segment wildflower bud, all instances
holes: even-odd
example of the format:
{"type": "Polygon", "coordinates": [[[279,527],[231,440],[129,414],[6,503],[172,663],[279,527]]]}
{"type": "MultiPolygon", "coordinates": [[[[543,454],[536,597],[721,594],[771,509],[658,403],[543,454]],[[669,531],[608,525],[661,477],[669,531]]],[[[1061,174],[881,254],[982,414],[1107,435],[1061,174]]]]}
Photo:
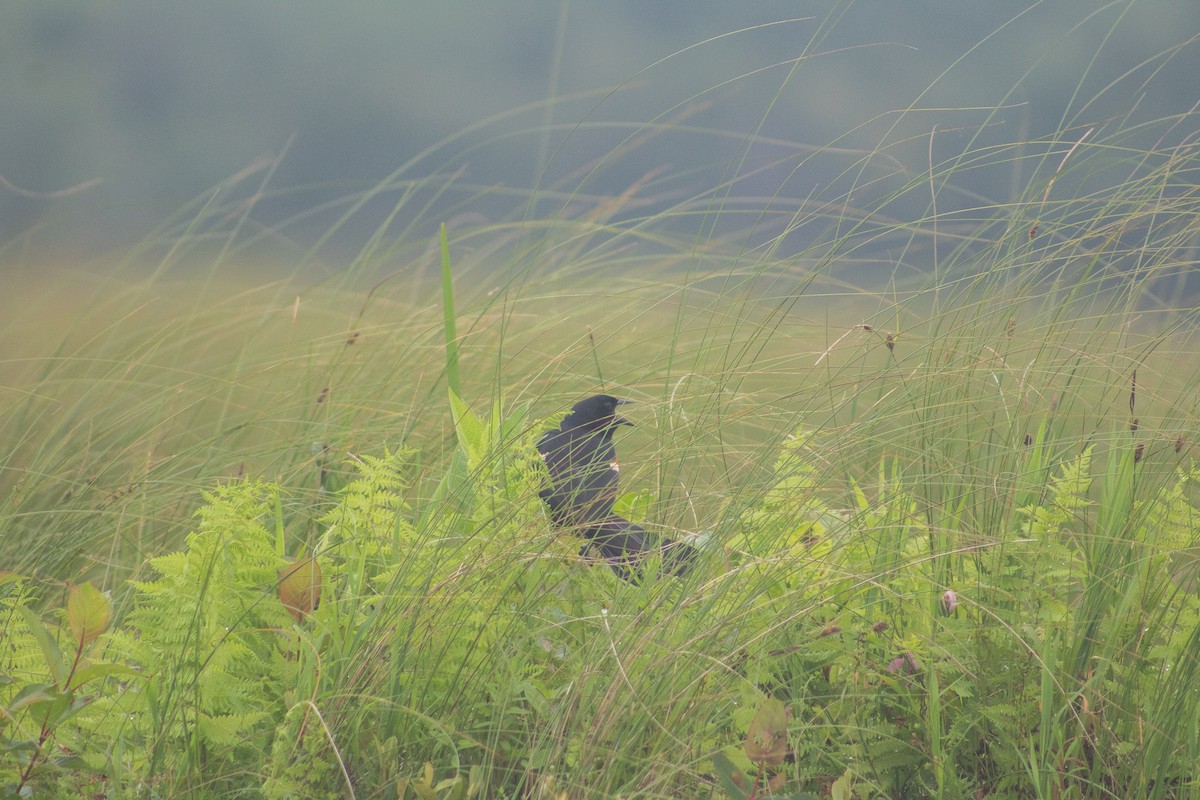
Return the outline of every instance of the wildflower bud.
{"type": "Polygon", "coordinates": [[[958,598],[956,592],[952,590],[946,590],[941,597],[940,603],[943,613],[947,615],[953,614],[958,605],[958,598]]]}
{"type": "Polygon", "coordinates": [[[886,668],[888,673],[893,674],[903,673],[904,674],[914,674],[920,669],[919,665],[914,655],[910,652],[906,652],[902,655],[891,660],[886,668]]]}

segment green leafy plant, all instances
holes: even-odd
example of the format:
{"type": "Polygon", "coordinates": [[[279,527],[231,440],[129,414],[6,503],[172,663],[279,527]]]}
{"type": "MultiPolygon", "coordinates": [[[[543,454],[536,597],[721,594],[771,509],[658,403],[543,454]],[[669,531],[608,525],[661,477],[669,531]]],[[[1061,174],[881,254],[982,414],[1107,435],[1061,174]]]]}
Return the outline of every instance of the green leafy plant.
{"type": "MultiPolygon", "coordinates": [[[[0,414],[0,563],[0,603],[0,782],[8,795],[191,797],[625,797],[1188,798],[1195,782],[1200,588],[1194,286],[1197,209],[1193,109],[1160,120],[1084,122],[1072,107],[1059,130],[1003,142],[999,110],[959,109],[961,127],[929,129],[923,102],[895,118],[922,128],[856,151],[656,120],[622,141],[620,156],[655,138],[734,137],[738,167],[705,186],[691,168],[645,173],[615,197],[588,184],[621,159],[585,160],[579,183],[526,193],[511,215],[441,226],[445,210],[510,193],[414,170],[420,159],[360,195],[289,276],[250,288],[238,257],[312,217],[263,225],[223,187],[142,251],[168,255],[104,272],[100,297],[72,272],[65,289],[0,320],[18,356],[5,358],[0,414]],[[533,442],[574,399],[599,390],[637,398],[635,428],[622,432],[620,515],[704,549],[690,574],[627,582],[580,553],[581,537],[550,525],[538,493],[547,477],[533,442]],[[399,197],[356,257],[330,258],[323,243],[371,199],[399,197]],[[1004,178],[990,201],[957,180],[966,170],[1004,178]],[[835,163],[837,180],[789,184],[815,162],[835,163]],[[789,178],[766,200],[757,185],[777,172],[789,178]],[[917,168],[900,156],[919,141],[917,168]]],[[[806,47],[793,66],[806,70],[818,52],[806,47]]],[[[577,131],[616,132],[597,118],[577,131]]]]}
{"type": "Polygon", "coordinates": [[[64,653],[60,646],[61,629],[48,627],[30,608],[22,581],[6,575],[0,583],[6,590],[1,600],[6,614],[17,613],[42,656],[42,664],[33,664],[21,654],[29,649],[29,639],[16,638],[8,657],[8,669],[21,665],[11,674],[0,673],[0,755],[15,759],[13,773],[0,772],[2,796],[25,797],[34,785],[52,783],[56,778],[79,771],[86,774],[91,768],[84,756],[96,757],[68,729],[66,737],[59,737],[95,699],[84,691],[110,677],[137,678],[136,673],[126,665],[91,660],[94,642],[108,629],[113,608],[106,597],[88,582],[72,588],[68,594],[65,613],[67,629],[74,643],[72,652],[64,653]],[[41,674],[50,677],[46,682],[36,680],[41,674]]]}

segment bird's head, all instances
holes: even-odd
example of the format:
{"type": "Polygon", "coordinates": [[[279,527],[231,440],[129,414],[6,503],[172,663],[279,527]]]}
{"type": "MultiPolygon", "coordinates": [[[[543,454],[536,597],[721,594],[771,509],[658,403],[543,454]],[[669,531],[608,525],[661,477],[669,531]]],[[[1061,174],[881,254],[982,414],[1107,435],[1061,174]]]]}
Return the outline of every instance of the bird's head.
{"type": "Polygon", "coordinates": [[[623,425],[632,425],[634,424],[616,414],[617,407],[632,402],[604,394],[589,397],[576,403],[562,422],[562,431],[584,428],[598,430],[602,430],[623,425]]]}

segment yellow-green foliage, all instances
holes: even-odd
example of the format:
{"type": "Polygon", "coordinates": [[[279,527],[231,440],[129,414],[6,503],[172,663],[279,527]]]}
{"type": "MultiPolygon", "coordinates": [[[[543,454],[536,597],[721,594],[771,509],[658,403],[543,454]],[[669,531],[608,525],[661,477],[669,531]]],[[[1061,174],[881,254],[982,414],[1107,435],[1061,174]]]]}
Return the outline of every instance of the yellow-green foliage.
{"type": "Polygon", "coordinates": [[[823,500],[818,472],[805,451],[811,444],[811,434],[801,429],[785,443],[774,467],[774,483],[765,493],[760,504],[743,515],[740,544],[749,555],[779,554],[781,549],[796,557],[811,559],[828,551],[827,545],[822,545],[814,555],[812,547],[826,541],[830,526],[839,523],[823,500]]]}
{"type": "Polygon", "coordinates": [[[1082,511],[1091,505],[1087,496],[1092,483],[1091,471],[1092,447],[1087,447],[1076,457],[1060,465],[1058,474],[1051,478],[1046,490],[1048,496],[1045,502],[1023,506],[1017,510],[1026,520],[1021,526],[1022,534],[1041,539],[1057,537],[1065,528],[1069,530],[1072,523],[1078,523],[1082,511]]]}
{"type": "Polygon", "coordinates": [[[338,503],[319,521],[325,531],[316,549],[328,565],[327,574],[341,591],[335,591],[335,597],[362,595],[372,583],[378,584],[387,571],[417,555],[419,542],[411,521],[411,509],[402,494],[408,485],[403,472],[413,458],[412,452],[403,450],[378,457],[367,455],[357,458],[355,462],[359,476],[339,492],[338,503]]]}
{"type": "MultiPolygon", "coordinates": [[[[25,685],[49,681],[51,677],[49,671],[32,633],[22,617],[21,610],[30,608],[31,599],[28,582],[16,575],[0,575],[0,632],[4,633],[0,641],[0,708],[6,708],[25,685]]],[[[40,724],[28,714],[18,718],[0,717],[0,730],[5,725],[13,725],[5,731],[5,735],[13,739],[36,737],[40,724]]],[[[0,777],[5,777],[1,770],[0,777]]]]}
{"type": "MultiPolygon", "coordinates": [[[[3,644],[0,648],[0,674],[6,674],[18,681],[30,681],[38,677],[44,677],[44,662],[39,656],[32,634],[20,619],[19,610],[29,606],[31,599],[28,581],[15,575],[0,573],[0,629],[5,633],[3,644]]],[[[15,691],[9,686],[0,686],[0,700],[6,700],[15,691]]]]}
{"type": "MultiPolygon", "coordinates": [[[[578,561],[576,538],[553,531],[536,495],[545,470],[536,456],[537,427],[502,419],[498,406],[485,421],[458,407],[460,463],[448,470],[434,498],[416,501],[408,482],[417,455],[407,451],[355,458],[358,475],[317,523],[322,534],[302,553],[282,520],[279,488],[253,481],[212,491],[183,550],[149,561],[157,576],[131,583],[124,617],[94,643],[93,666],[116,661],[112,672],[92,670],[95,688],[54,733],[53,747],[83,756],[110,791],[207,785],[277,797],[336,797],[350,786],[455,795],[485,790],[512,794],[567,778],[600,794],[643,770],[665,795],[702,793],[712,753],[724,767],[814,793],[831,777],[850,775],[866,793],[923,797],[942,789],[963,797],[982,786],[1028,796],[1028,741],[1038,741],[1038,759],[1067,759],[1083,741],[1101,743],[1125,786],[1146,785],[1146,752],[1168,764],[1184,737],[1138,733],[1197,709],[1189,687],[1172,676],[1185,673],[1200,617],[1191,552],[1198,525],[1189,489],[1199,473],[1187,469],[1128,508],[1122,543],[1137,559],[1106,559],[1097,540],[1091,450],[1046,467],[1041,503],[1026,504],[991,538],[962,528],[956,508],[925,508],[897,460],[883,461],[874,480],[851,485],[852,508],[834,512],[801,431],[784,449],[762,501],[724,532],[729,546],[703,552],[693,575],[628,584],[578,561]],[[321,564],[320,606],[293,620],[275,594],[286,549],[321,564]],[[745,746],[759,708],[788,707],[775,734],[795,760],[757,758],[745,746]],[[1097,580],[1109,590],[1107,605],[1085,604],[1097,580]],[[1155,747],[1147,752],[1127,745],[1141,734],[1155,747]]],[[[20,691],[48,677],[40,643],[18,617],[30,601],[23,580],[0,582],[0,609],[7,633],[0,659],[0,731],[6,743],[35,741],[42,721],[14,705],[20,691]]],[[[43,788],[86,785],[79,768],[62,761],[59,782],[39,777],[43,788]]]]}
{"type": "Polygon", "coordinates": [[[275,537],[263,524],[274,515],[277,488],[265,484],[250,482],[223,487],[207,496],[207,503],[198,513],[199,529],[187,537],[187,549],[149,561],[160,576],[154,580],[130,582],[135,590],[134,603],[121,628],[108,635],[106,655],[134,665],[144,677],[113,696],[113,711],[129,715],[134,733],[170,747],[203,746],[214,752],[243,745],[261,749],[272,717],[280,711],[281,689],[274,658],[280,644],[277,629],[289,627],[291,620],[276,597],[275,586],[283,559],[274,546],[275,537]]]}
{"type": "Polygon", "coordinates": [[[314,800],[338,800],[345,783],[339,765],[340,756],[331,745],[330,735],[316,708],[307,702],[290,707],[275,733],[269,758],[265,765],[266,779],[262,787],[263,795],[270,800],[289,800],[310,797],[314,800]]]}

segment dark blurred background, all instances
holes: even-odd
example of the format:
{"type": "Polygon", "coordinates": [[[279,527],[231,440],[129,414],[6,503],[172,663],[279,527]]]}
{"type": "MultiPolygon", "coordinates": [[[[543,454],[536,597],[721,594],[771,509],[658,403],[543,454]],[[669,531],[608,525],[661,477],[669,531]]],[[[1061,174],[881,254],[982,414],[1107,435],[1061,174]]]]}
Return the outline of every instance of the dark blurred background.
{"type": "MultiPolygon", "coordinates": [[[[137,243],[176,212],[183,221],[209,201],[229,202],[215,187],[234,180],[246,198],[266,190],[253,209],[254,225],[271,226],[377,186],[401,166],[404,177],[457,187],[428,201],[479,219],[558,213],[564,196],[618,194],[655,169],[671,176],[672,203],[736,179],[728,194],[744,197],[844,195],[848,173],[864,187],[863,168],[918,175],[934,161],[996,143],[1078,138],[1089,126],[1136,131],[1143,125],[1149,147],[1200,100],[1200,4],[1193,0],[1007,2],[1003,0],[885,0],[730,3],[726,0],[480,3],[363,2],[314,4],[264,0],[208,0],[202,3],[41,1],[7,4],[0,16],[0,244],[13,259],[78,259],[137,243]]],[[[963,203],[1002,202],[1024,188],[1025,168],[1014,159],[1004,169],[957,174],[963,203]]],[[[297,249],[312,245],[344,208],[281,227],[279,241],[297,249]]],[[[395,200],[395,192],[339,230],[334,245],[353,251],[395,200]]],[[[433,233],[435,212],[417,234],[433,233]]]]}

